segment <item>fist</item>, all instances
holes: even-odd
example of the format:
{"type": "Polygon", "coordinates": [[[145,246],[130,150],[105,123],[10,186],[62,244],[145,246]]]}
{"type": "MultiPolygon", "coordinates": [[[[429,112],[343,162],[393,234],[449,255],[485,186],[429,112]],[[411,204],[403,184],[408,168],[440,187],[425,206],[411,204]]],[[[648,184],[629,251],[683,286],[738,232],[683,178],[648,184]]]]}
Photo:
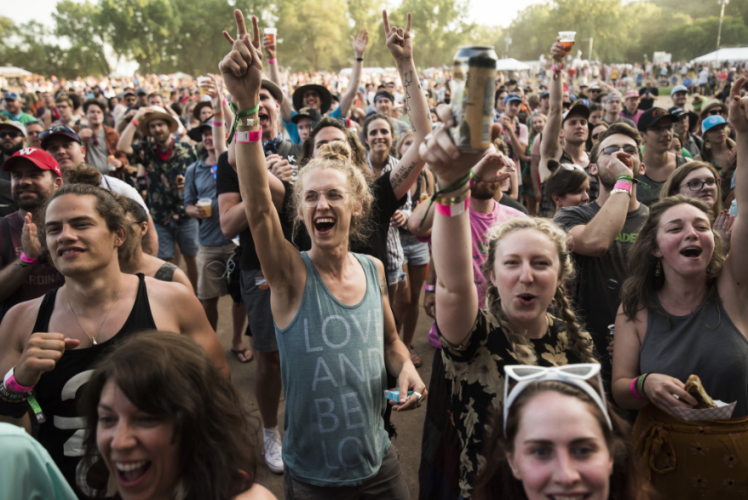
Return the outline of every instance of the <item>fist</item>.
{"type": "Polygon", "coordinates": [[[38,332],[31,336],[15,368],[14,374],[18,383],[23,386],[31,386],[36,385],[43,373],[52,371],[66,349],[77,347],[80,342],[76,339],[65,338],[62,333],[38,332]]]}

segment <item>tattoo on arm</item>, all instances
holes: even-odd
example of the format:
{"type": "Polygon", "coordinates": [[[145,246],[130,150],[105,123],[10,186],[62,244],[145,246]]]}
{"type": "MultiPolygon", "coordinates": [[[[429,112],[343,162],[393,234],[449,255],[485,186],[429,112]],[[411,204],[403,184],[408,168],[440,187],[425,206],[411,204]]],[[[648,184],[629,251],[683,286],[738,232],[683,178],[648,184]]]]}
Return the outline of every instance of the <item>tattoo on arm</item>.
{"type": "Polygon", "coordinates": [[[410,174],[414,169],[417,163],[415,160],[410,165],[395,172],[394,173],[391,179],[391,183],[393,190],[399,188],[402,183],[408,178],[410,174]]]}
{"type": "MultiPolygon", "coordinates": [[[[404,74],[404,81],[403,79],[405,94],[405,111],[410,119],[412,130],[415,134],[416,130],[413,124],[411,113],[411,108],[410,101],[411,99],[409,87],[413,84],[413,71],[405,71],[404,74]]],[[[420,88],[420,84],[417,84],[417,87],[420,88]]]]}
{"type": "Polygon", "coordinates": [[[380,275],[381,285],[380,285],[383,298],[388,296],[388,287],[386,283],[386,280],[384,276],[380,275]]]}

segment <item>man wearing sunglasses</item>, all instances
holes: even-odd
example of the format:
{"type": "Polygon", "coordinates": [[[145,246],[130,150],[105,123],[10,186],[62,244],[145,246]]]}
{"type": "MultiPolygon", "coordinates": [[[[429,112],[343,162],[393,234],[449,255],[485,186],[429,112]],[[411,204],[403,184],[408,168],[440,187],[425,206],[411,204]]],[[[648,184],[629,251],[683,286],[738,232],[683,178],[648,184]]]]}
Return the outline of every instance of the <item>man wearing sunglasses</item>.
{"type": "Polygon", "coordinates": [[[592,337],[603,368],[605,379],[609,384],[611,368],[606,337],[609,325],[614,323],[620,299],[620,288],[629,275],[628,266],[628,253],[649,213],[649,208],[638,201],[636,196],[637,186],[634,180],[644,172],[640,151],[641,139],[638,132],[624,123],[613,125],[600,136],[600,141],[593,148],[590,155],[589,172],[599,180],[599,197],[589,204],[560,209],[554,219],[571,237],[571,246],[579,273],[577,280],[570,287],[570,294],[576,298],[578,310],[586,322],[587,328],[592,337]]]}
{"type": "Polygon", "coordinates": [[[676,168],[686,163],[688,159],[670,152],[670,147],[673,140],[675,123],[679,121],[679,117],[659,107],[653,107],[645,112],[640,118],[638,126],[644,148],[643,162],[646,166],[646,174],[642,174],[641,181],[637,186],[636,195],[638,201],[648,206],[658,201],[662,186],[676,168]]]}
{"type": "Polygon", "coordinates": [[[8,121],[4,122],[0,122],[0,154],[0,179],[10,180],[10,175],[2,169],[4,162],[10,158],[15,153],[23,148],[25,139],[27,135],[24,125],[16,121],[8,121]]]}
{"type": "Polygon", "coordinates": [[[19,94],[15,92],[6,92],[3,99],[5,110],[0,112],[0,115],[10,120],[19,122],[25,124],[35,120],[35,117],[24,112],[23,113],[22,106],[23,102],[19,94]]]}

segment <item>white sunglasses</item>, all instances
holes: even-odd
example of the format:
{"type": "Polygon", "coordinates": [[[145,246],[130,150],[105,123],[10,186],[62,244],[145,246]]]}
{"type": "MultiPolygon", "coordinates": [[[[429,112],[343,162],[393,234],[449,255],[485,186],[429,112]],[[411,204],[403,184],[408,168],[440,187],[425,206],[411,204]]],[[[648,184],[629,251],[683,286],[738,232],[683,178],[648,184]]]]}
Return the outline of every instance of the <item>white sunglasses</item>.
{"type": "Polygon", "coordinates": [[[557,381],[573,385],[583,390],[601,409],[611,430],[613,427],[608,412],[600,373],[601,365],[596,363],[584,363],[553,367],[547,367],[524,365],[508,365],[504,368],[506,376],[504,384],[503,431],[506,439],[506,424],[509,410],[516,399],[531,384],[543,381],[557,381]],[[596,392],[585,380],[597,376],[600,393],[596,392]],[[518,382],[508,394],[508,390],[510,379],[514,379],[518,382]]]}

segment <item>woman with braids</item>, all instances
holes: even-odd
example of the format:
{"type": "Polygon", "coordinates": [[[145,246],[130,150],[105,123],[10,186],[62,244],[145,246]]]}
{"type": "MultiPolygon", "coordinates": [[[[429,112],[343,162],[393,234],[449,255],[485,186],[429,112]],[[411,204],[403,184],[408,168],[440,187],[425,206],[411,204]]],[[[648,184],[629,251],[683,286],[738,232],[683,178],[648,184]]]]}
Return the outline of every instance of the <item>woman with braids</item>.
{"type": "MultiPolygon", "coordinates": [[[[573,267],[564,232],[548,220],[537,218],[513,218],[497,227],[490,235],[484,273],[488,281],[485,310],[480,308],[472,271],[473,263],[469,215],[465,208],[469,203],[469,179],[471,168],[481,156],[460,153],[451,140],[447,127],[436,132],[431,140],[420,148],[422,157],[436,175],[438,195],[432,234],[432,252],[436,273],[436,318],[447,375],[452,379],[452,415],[463,446],[460,471],[460,485],[462,498],[470,498],[476,476],[485,462],[484,445],[490,431],[489,416],[492,410],[501,410],[501,396],[504,384],[504,365],[511,364],[556,366],[582,362],[595,363],[590,335],[581,329],[566,298],[563,283],[572,277],[573,267]],[[555,317],[547,312],[552,303],[561,317],[555,317]]],[[[498,182],[509,174],[493,169],[486,179],[482,173],[477,182],[498,182]]],[[[448,107],[439,110],[445,125],[451,128],[455,124],[448,107]]],[[[501,156],[507,167],[515,167],[508,159],[501,156]]]]}
{"type": "Polygon", "coordinates": [[[639,410],[633,433],[638,461],[658,493],[673,498],[693,498],[696,491],[702,498],[736,498],[748,489],[748,312],[748,266],[743,251],[748,250],[748,180],[746,176],[748,153],[748,97],[740,98],[740,90],[746,78],[740,77],[733,87],[729,103],[730,120],[737,132],[736,196],[739,212],[732,229],[731,253],[725,258],[722,242],[712,226],[714,218],[712,209],[698,199],[679,195],[668,197],[654,205],[629,255],[630,277],[625,281],[615,327],[615,346],[613,370],[613,395],[621,408],[639,410]],[[676,413],[673,408],[691,408],[699,403],[686,389],[684,384],[692,374],[699,377],[706,393],[715,400],[736,404],[729,420],[684,421],[676,413]]]}
{"type": "MultiPolygon", "coordinates": [[[[265,279],[271,289],[271,307],[279,349],[282,380],[286,406],[283,443],[284,487],[287,498],[410,498],[397,454],[384,428],[385,390],[393,390],[390,404],[397,412],[415,408],[426,395],[426,388],[413,365],[406,347],[398,338],[388,296],[384,268],[381,260],[349,251],[350,241],[360,240],[366,232],[373,198],[365,175],[351,163],[351,151],[340,140],[322,147],[318,156],[303,167],[294,186],[292,205],[311,239],[311,250],[301,252],[285,239],[278,214],[273,204],[262,143],[257,139],[257,125],[237,126],[236,156],[237,172],[245,211],[265,279]],[[386,385],[387,372],[397,378],[396,386],[386,385]]],[[[243,116],[256,116],[263,73],[257,19],[252,17],[253,42],[247,33],[241,11],[235,10],[239,40],[230,39],[233,48],[219,65],[226,86],[243,116]]],[[[407,29],[390,28],[385,13],[384,21],[387,43],[402,71],[414,71],[412,59],[402,51],[410,51],[410,14],[407,29]]],[[[417,154],[405,154],[407,159],[418,165],[417,154]]]]}
{"type": "Polygon", "coordinates": [[[154,500],[161,499],[270,500],[276,497],[255,479],[257,464],[253,431],[249,424],[249,417],[234,386],[224,378],[196,343],[179,335],[166,332],[148,331],[134,335],[116,346],[96,364],[82,395],[80,409],[86,421],[83,464],[91,476],[100,477],[93,498],[135,499],[154,500]]]}

